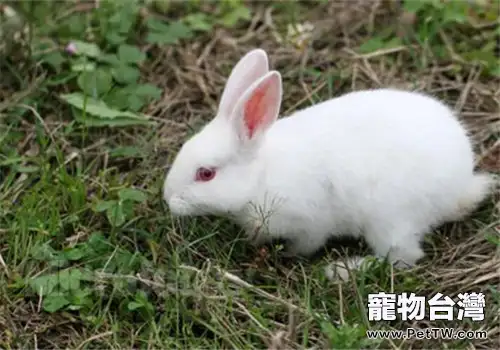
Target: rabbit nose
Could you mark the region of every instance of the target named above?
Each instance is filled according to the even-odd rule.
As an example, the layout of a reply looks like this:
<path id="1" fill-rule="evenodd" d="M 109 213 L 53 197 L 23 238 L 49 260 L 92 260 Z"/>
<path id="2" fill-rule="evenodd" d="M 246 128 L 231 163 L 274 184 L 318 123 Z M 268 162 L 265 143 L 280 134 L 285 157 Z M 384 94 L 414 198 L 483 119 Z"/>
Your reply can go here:
<path id="1" fill-rule="evenodd" d="M 165 190 L 164 192 L 164 196 L 163 197 L 166 203 L 168 204 L 172 196 L 172 193 L 169 191 Z"/>
<path id="2" fill-rule="evenodd" d="M 170 187 L 165 184 L 164 187 L 163 192 L 163 196 L 164 200 L 168 203 L 170 201 L 170 197 L 171 199 L 173 193 Z"/>

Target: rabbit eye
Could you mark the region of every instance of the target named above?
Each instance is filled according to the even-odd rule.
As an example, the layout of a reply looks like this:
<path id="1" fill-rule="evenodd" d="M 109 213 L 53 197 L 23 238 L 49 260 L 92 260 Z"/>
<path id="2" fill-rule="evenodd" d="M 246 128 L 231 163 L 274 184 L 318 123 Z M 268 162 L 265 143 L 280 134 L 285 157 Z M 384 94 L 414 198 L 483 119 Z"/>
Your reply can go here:
<path id="1" fill-rule="evenodd" d="M 211 168 L 208 168 L 202 167 L 198 169 L 196 173 L 196 181 L 200 181 L 205 182 L 209 181 L 213 179 L 216 173 L 215 169 Z"/>

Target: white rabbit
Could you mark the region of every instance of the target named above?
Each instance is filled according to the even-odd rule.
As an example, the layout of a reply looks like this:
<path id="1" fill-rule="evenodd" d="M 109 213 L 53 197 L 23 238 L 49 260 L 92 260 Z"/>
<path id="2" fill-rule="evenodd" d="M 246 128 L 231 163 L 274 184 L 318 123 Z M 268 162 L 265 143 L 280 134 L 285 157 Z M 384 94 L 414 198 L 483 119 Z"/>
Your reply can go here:
<path id="1" fill-rule="evenodd" d="M 487 174 L 475 174 L 471 143 L 465 130 L 448 107 L 435 99 L 420 93 L 385 89 L 352 92 L 317 104 L 278 120 L 282 94 L 281 75 L 276 71 L 269 71 L 267 55 L 262 49 L 256 49 L 246 54 L 234 68 L 226 85 L 216 117 L 182 146 L 167 175 L 164 186 L 164 197 L 173 215 L 179 216 L 212 214 L 229 216 L 243 226 L 256 243 L 263 243 L 273 238 L 281 237 L 290 240 L 289 254 L 309 255 L 321 248 L 330 237 L 345 234 L 364 238 L 377 257 L 387 257 L 393 263 L 403 262 L 408 266 L 414 265 L 424 254 L 420 244 L 423 237 L 431 228 L 448 221 L 460 220 L 474 209 L 487 196 L 494 178 Z M 357 266 L 363 259 L 356 258 L 352 265 Z"/>

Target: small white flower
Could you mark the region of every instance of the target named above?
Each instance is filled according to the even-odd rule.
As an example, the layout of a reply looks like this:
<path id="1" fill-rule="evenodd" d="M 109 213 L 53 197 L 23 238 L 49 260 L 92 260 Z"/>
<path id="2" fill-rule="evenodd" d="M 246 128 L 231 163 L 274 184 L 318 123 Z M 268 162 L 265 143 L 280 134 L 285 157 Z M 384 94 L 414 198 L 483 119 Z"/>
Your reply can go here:
<path id="1" fill-rule="evenodd" d="M 66 46 L 65 50 L 66 52 L 72 55 L 77 53 L 77 49 L 76 45 L 72 42 L 71 42 Z"/>
<path id="2" fill-rule="evenodd" d="M 290 24 L 288 25 L 287 40 L 295 45 L 300 48 L 303 48 L 308 43 L 312 36 L 312 33 L 314 29 L 314 25 L 309 22 L 304 22 L 306 23 L 300 24 L 301 23 L 294 25 Z"/>

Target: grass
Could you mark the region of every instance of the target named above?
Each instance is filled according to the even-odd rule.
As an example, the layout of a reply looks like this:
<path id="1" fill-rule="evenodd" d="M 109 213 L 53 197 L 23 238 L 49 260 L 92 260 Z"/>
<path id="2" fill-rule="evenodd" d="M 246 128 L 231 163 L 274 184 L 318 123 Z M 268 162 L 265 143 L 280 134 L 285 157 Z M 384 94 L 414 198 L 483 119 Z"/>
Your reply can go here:
<path id="1" fill-rule="evenodd" d="M 192 0 L 187 2 L 129 1 L 124 7 L 116 2 L 29 2 L 15 3 L 1 2 L 0 121 L 0 348 L 6 348 L 294 348 L 499 348 L 500 195 L 496 192 L 467 220 L 442 227 L 426 241 L 426 258 L 414 269 L 399 272 L 384 264 L 357 273 L 346 283 L 328 281 L 323 267 L 348 247 L 348 252 L 364 249 L 362 245 L 345 245 L 335 241 L 325 253 L 313 259 L 284 259 L 278 246 L 255 250 L 244 241 L 239 228 L 226 221 L 206 217 L 172 220 L 161 198 L 161 186 L 169 164 L 182 142 L 213 116 L 230 67 L 250 48 L 261 47 L 268 51 L 273 66 L 284 74 L 283 114 L 352 90 L 390 85 L 432 93 L 456 108 L 474 138 L 478 168 L 500 174 L 500 147 L 498 14 L 492 1 L 463 2 L 405 1 L 402 7 L 388 2 L 255 2 L 227 1 L 207 3 Z M 455 299 L 460 292 L 482 292 L 486 295 L 485 321 L 368 321 L 367 295 L 379 292 L 412 292 L 429 298 L 439 291 Z M 489 339 L 463 340 L 409 339 L 405 340 L 367 339 L 366 329 L 396 330 L 409 328 L 446 327 L 487 330 Z M 307 22 L 315 28 L 309 36 L 287 38 L 288 26 Z M 7 16 L 6 4 L 15 9 L 17 16 Z M 64 52 L 71 41 L 77 48 Z"/>

